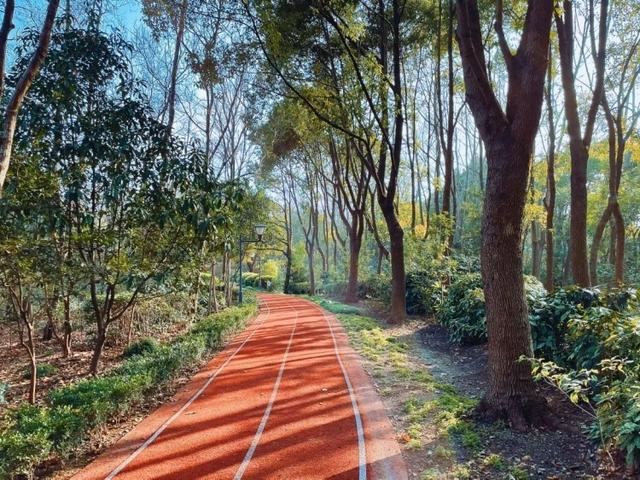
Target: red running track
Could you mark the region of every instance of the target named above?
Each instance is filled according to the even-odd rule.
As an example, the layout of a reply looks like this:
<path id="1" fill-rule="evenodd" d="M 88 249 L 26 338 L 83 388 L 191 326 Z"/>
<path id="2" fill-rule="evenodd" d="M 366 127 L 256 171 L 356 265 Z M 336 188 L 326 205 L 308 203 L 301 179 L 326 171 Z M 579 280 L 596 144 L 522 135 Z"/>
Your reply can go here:
<path id="1" fill-rule="evenodd" d="M 340 480 L 407 479 L 407 473 L 386 412 L 336 318 L 312 303 L 299 298 L 274 294 L 259 296 L 260 312 L 246 331 L 239 335 L 177 394 L 173 401 L 162 406 L 116 443 L 112 448 L 74 476 L 73 480 L 216 479 L 234 480 L 245 479 L 331 479 Z"/>

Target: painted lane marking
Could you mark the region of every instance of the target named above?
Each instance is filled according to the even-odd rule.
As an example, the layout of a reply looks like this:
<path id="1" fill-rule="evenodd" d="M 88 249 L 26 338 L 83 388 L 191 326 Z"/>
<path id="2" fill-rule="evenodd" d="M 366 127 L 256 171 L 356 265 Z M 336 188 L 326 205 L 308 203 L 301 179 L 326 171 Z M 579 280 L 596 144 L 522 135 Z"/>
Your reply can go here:
<path id="1" fill-rule="evenodd" d="M 367 464 L 366 455 L 366 450 L 363 424 L 351 381 L 342 361 L 338 348 L 336 339 L 333 328 L 324 310 L 310 302 L 308 303 L 320 310 L 329 328 L 333 341 L 335 354 L 339 364 L 348 389 L 354 414 L 356 426 L 358 442 L 359 462 L 359 480 L 367 480 L 367 472 L 366 468 Z M 335 318 L 335 314 L 331 316 Z"/>
<path id="2" fill-rule="evenodd" d="M 278 375 L 272 391 L 271 396 L 253 440 L 245 456 L 241 465 L 234 476 L 234 480 L 241 480 L 248 467 L 258 445 L 265 428 L 273 406 L 276 399 L 290 349 L 296 328 L 299 315 L 297 309 L 293 328 L 291 332 L 288 344 L 283 357 Z"/>
<path id="3" fill-rule="evenodd" d="M 248 341 L 264 323 L 271 313 L 269 306 L 265 301 L 267 311 L 262 320 L 233 353 L 215 372 L 210 375 L 204 385 L 176 412 L 157 429 L 147 440 L 116 467 L 104 480 L 112 480 L 161 435 L 164 430 L 188 408 L 210 385 L 220 373 L 244 346 Z"/>

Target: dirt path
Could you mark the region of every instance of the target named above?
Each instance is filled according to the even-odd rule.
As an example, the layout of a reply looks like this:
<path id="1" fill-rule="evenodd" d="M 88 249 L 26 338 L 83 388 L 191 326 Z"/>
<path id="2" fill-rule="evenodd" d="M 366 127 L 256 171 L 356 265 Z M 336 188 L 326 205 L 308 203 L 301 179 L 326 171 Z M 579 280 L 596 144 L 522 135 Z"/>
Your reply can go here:
<path id="1" fill-rule="evenodd" d="M 308 301 L 283 295 L 262 295 L 260 313 L 249 329 L 239 336 L 168 403 L 149 416 L 105 453 L 72 478 L 77 480 L 96 479 L 333 479 L 406 479 L 407 474 L 386 413 L 354 352 L 349 346 L 344 332 L 333 316 Z"/>

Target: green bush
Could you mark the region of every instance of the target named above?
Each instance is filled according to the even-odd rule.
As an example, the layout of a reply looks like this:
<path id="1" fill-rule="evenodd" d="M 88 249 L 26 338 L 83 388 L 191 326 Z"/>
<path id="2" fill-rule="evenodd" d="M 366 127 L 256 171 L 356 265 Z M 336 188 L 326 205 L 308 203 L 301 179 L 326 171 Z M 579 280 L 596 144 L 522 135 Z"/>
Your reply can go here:
<path id="1" fill-rule="evenodd" d="M 8 413 L 3 420 L 4 427 L 0 432 L 0 478 L 12 478 L 18 475 L 23 475 L 30 478 L 34 468 L 48 456 L 54 446 L 49 436 L 51 422 L 48 409 L 37 406 L 26 404 Z"/>
<path id="2" fill-rule="evenodd" d="M 36 377 L 39 379 L 48 377 L 55 374 L 57 370 L 56 366 L 51 364 L 45 363 L 41 363 L 36 366 Z M 23 376 L 24 379 L 31 379 L 31 369 L 32 368 L 28 367 Z"/>
<path id="3" fill-rule="evenodd" d="M 364 299 L 374 299 L 388 303 L 391 299 L 391 280 L 389 276 L 381 274 L 382 275 L 371 275 L 359 283 L 358 288 L 358 297 Z"/>
<path id="4" fill-rule="evenodd" d="M 601 350 L 602 340 L 594 330 L 599 328 L 601 318 L 605 323 L 609 322 L 609 317 L 615 312 L 622 312 L 634 305 L 637 300 L 637 293 L 636 289 L 622 288 L 613 289 L 603 292 L 598 289 L 572 286 L 556 290 L 553 294 L 534 299 L 530 308 L 530 319 L 535 354 L 562 365 L 574 368 L 590 368 L 599 362 L 604 356 Z"/>
<path id="5" fill-rule="evenodd" d="M 361 314 L 362 310 L 358 307 L 318 297 L 311 297 L 311 300 L 318 304 L 324 309 L 332 313 L 339 314 Z"/>
<path id="6" fill-rule="evenodd" d="M 406 281 L 406 305 L 407 313 L 413 315 L 429 315 L 433 314 L 439 309 L 445 297 L 446 289 L 442 277 L 435 272 L 429 271 L 415 271 L 407 274 Z"/>
<path id="7" fill-rule="evenodd" d="M 140 355 L 157 351 L 160 347 L 160 343 L 154 338 L 149 337 L 145 337 L 137 341 L 126 347 L 123 353 L 124 357 L 131 357 L 136 355 Z"/>
<path id="8" fill-rule="evenodd" d="M 326 284 L 325 289 L 325 293 L 328 295 L 337 297 L 340 296 L 344 296 L 347 289 L 347 281 L 331 281 Z"/>
<path id="9" fill-rule="evenodd" d="M 243 283 L 248 286 L 252 286 L 256 287 L 258 286 L 257 284 L 259 275 L 257 273 L 251 272 L 244 272 L 242 275 Z"/>
<path id="10" fill-rule="evenodd" d="M 487 337 L 486 328 L 484 295 L 481 276 L 477 273 L 463 275 L 449 287 L 448 294 L 437 315 L 439 322 L 447 328 L 452 342 L 460 344 L 475 344 L 485 342 Z"/>
<path id="11" fill-rule="evenodd" d="M 155 391 L 186 369 L 191 368 L 202 360 L 206 353 L 219 348 L 226 337 L 244 326 L 246 320 L 255 310 L 255 304 L 242 307 L 233 307 L 199 321 L 191 330 L 168 345 L 162 345 L 152 342 L 138 342 L 138 350 L 117 368 L 103 376 L 85 379 L 52 391 L 45 406 L 24 405 L 10 411 L 0 420 L 3 430 L 0 430 L 0 478 L 10 478 L 16 475 L 31 475 L 35 466 L 45 460 L 52 452 L 60 456 L 66 456 L 87 437 L 91 431 L 104 425 L 107 421 L 128 414 L 135 405 L 142 403 L 149 393 Z"/>
<path id="12" fill-rule="evenodd" d="M 437 313 L 437 317 L 440 323 L 448 329 L 451 341 L 460 344 L 478 344 L 487 340 L 487 336 L 485 312 L 485 301 L 481 275 L 477 273 L 469 273 L 461 276 L 449 287 L 447 296 Z M 535 277 L 525 276 L 524 281 L 525 293 L 529 307 L 544 298 L 546 292 L 543 286 Z"/>
<path id="13" fill-rule="evenodd" d="M 637 304 L 637 292 L 633 289 L 615 289 L 603 292 L 597 289 L 571 287 L 554 292 L 538 303 L 532 314 L 533 331 L 538 353 L 553 361 L 535 360 L 534 372 L 538 378 L 544 378 L 553 382 L 569 396 L 575 403 L 592 401 L 595 410 L 595 420 L 590 430 L 594 440 L 601 441 L 606 448 L 614 448 L 623 452 L 629 465 L 640 466 L 640 315 Z"/>
<path id="14" fill-rule="evenodd" d="M 297 282 L 293 283 L 293 282 L 289 284 L 289 286 L 288 291 L 284 293 L 293 294 L 309 294 L 310 288 L 310 286 L 308 282 Z"/>

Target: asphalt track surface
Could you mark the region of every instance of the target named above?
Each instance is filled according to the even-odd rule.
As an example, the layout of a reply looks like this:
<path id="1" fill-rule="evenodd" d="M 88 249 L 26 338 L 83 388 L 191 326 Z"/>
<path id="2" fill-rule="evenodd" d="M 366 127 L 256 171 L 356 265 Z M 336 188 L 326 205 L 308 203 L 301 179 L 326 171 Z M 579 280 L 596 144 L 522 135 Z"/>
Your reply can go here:
<path id="1" fill-rule="evenodd" d="M 271 294 L 259 296 L 260 312 L 245 331 L 236 337 L 170 401 L 147 417 L 110 449 L 74 476 L 72 480 L 218 479 L 225 480 L 260 479 L 405 480 L 407 474 L 394 433 L 383 406 L 335 317 L 309 301 L 290 296 Z"/>

